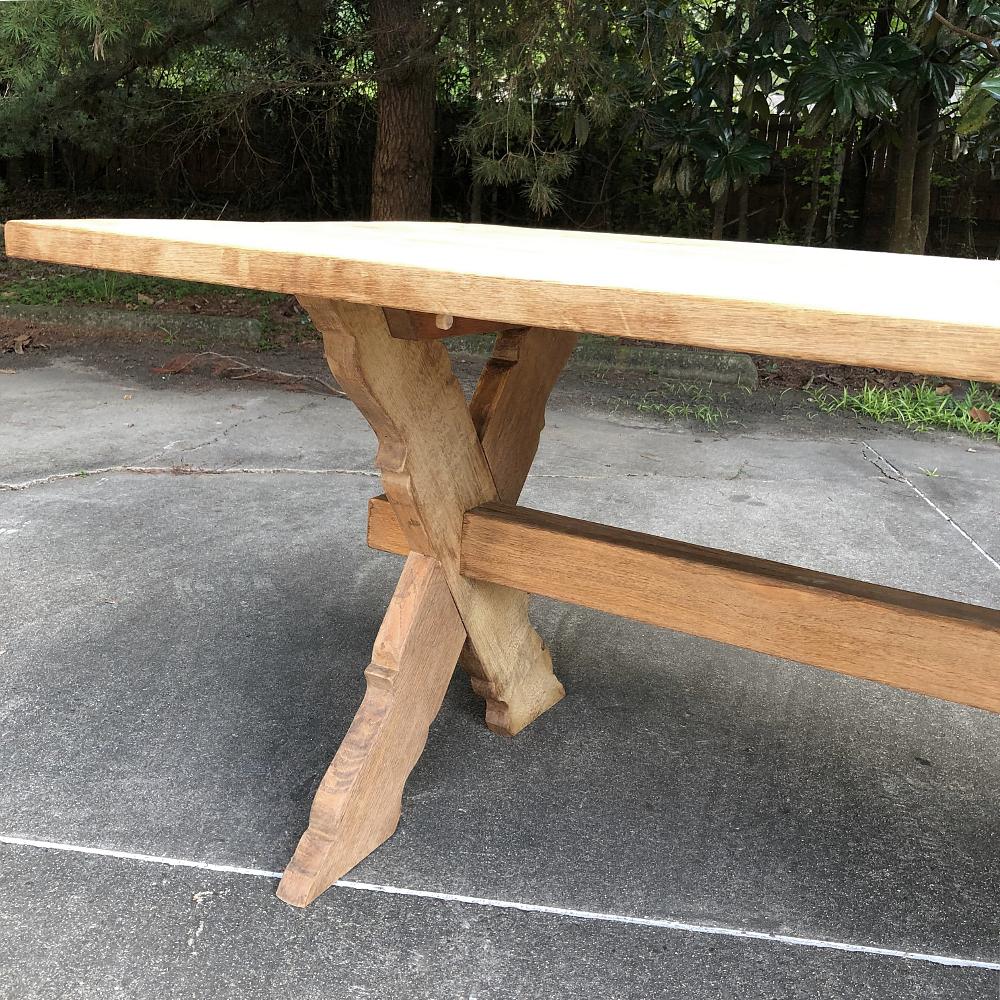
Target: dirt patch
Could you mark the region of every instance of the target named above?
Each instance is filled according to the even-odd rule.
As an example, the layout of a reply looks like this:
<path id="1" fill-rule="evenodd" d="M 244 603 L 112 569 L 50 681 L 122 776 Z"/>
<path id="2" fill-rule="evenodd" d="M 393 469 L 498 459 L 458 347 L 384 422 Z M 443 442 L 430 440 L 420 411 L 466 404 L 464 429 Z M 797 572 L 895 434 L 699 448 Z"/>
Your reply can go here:
<path id="1" fill-rule="evenodd" d="M 889 388 L 926 383 L 934 385 L 943 384 L 960 385 L 962 380 L 941 378 L 915 373 L 899 372 L 876 368 L 858 367 L 755 355 L 753 359 L 758 371 L 761 385 L 777 392 L 787 388 L 807 390 L 821 387 L 857 391 L 866 384 Z"/>

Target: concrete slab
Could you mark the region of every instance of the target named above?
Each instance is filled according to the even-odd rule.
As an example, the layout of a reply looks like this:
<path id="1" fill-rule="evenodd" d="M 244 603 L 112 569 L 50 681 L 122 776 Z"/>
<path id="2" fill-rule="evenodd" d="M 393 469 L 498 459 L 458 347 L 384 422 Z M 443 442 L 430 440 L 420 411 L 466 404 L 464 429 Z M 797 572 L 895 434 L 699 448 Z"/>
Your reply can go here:
<path id="1" fill-rule="evenodd" d="M 480 707 L 459 677 L 408 794 L 407 819 L 392 845 L 364 865 L 365 877 L 483 895 L 524 893 L 551 904 L 737 920 L 921 947 L 993 954 L 998 914 L 994 808 L 1000 789 L 995 757 L 1000 718 L 560 605 L 540 602 L 537 617 L 572 697 L 515 741 L 498 741 L 482 728 Z M 281 476 L 108 476 L 53 484 L 0 497 L 6 523 L 20 525 L 2 539 L 13 599 L 5 640 L 2 755 L 13 761 L 11 780 L 0 792 L 0 811 L 13 831 L 47 838 L 280 869 L 304 823 L 311 794 L 363 693 L 361 671 L 399 564 L 393 557 L 369 554 L 361 542 L 368 481 L 348 476 Z"/>
<path id="2" fill-rule="evenodd" d="M 18 483 L 55 475 L 71 475 L 84 470 L 123 465 L 169 467 L 183 465 L 220 469 L 251 462 L 260 467 L 328 468 L 336 461 L 351 468 L 373 469 L 374 438 L 351 403 L 337 398 L 279 391 L 256 384 L 231 383 L 198 392 L 169 382 L 168 377 L 150 380 L 146 364 L 132 379 L 110 374 L 77 359 L 59 356 L 50 365 L 23 370 L 4 384 L 0 401 L 0 482 Z"/>
<path id="3" fill-rule="evenodd" d="M 44 853 L 0 846 L 4 884 L 15 888 L 1 903 L 0 952 L 5 957 L 0 996 L 4 1000 L 109 1000 L 172 1000 L 194 996 L 251 1000 L 370 997 L 440 1000 L 444 998 L 661 998 L 679 1000 L 727 1000 L 739 996 L 780 1000 L 853 997 L 859 1000 L 987 1000 L 995 995 L 995 973 L 537 914 L 339 889 L 308 911 L 296 911 L 276 901 L 268 880 Z"/>
<path id="4" fill-rule="evenodd" d="M 1000 450 L 995 443 L 959 438 L 953 439 L 953 447 L 930 450 L 922 439 L 911 440 L 891 437 L 871 440 L 871 445 L 916 487 L 953 519 L 959 527 L 975 538 L 996 563 L 1000 564 L 1000 518 L 997 501 L 997 486 L 1000 481 Z M 972 575 L 995 575 L 996 566 L 980 562 L 980 557 L 971 558 L 969 566 Z"/>
<path id="5" fill-rule="evenodd" d="M 19 424 L 0 441 L 2 480 L 21 482 L 67 468 L 125 464 L 145 453 L 167 468 L 177 455 L 202 468 L 340 469 L 344 472 L 193 475 L 104 474 L 0 492 L 0 572 L 7 614 L 0 635 L 0 757 L 11 762 L 9 780 L 0 785 L 0 833 L 280 870 L 304 824 L 311 794 L 361 699 L 363 664 L 400 564 L 363 546 L 365 501 L 378 487 L 371 475 L 373 437 L 347 403 L 243 386 L 196 394 L 173 387 L 141 395 L 133 429 L 116 438 L 111 417 L 123 388 L 111 377 L 73 364 L 18 373 L 18 402 L 0 401 Z M 547 602 L 534 610 L 571 697 L 513 741 L 497 740 L 482 727 L 480 704 L 458 676 L 407 792 L 401 830 L 356 873 L 366 881 L 620 913 L 668 916 L 999 961 L 998 828 L 1000 717 Z M 525 500 L 533 505 L 999 607 L 1000 577 L 968 570 L 976 550 L 908 486 L 885 477 L 864 455 L 859 440 L 702 436 L 557 405 Z M 811 992 L 764 991 L 763 982 L 786 983 L 770 959 L 743 953 L 717 979 L 719 996 L 905 996 L 911 970 L 897 976 L 898 994 L 858 971 L 818 973 Z M 926 437 L 910 461 L 950 470 L 955 444 Z M 382 973 L 389 994 L 403 980 L 393 951 Z M 601 994 L 582 957 L 579 993 Z M 241 405 L 227 434 L 212 430 L 234 404 Z M 646 995 L 647 981 L 629 979 L 620 995 Z M 0 908 L 12 913 L 18 894 L 0 889 Z M 132 889 L 108 891 L 120 914 Z M 937 996 L 918 976 L 911 995 Z M 557 950 L 555 930 L 533 960 Z M 787 968 L 809 967 L 797 949 Z M 33 454 L 36 427 L 45 448 Z"/>

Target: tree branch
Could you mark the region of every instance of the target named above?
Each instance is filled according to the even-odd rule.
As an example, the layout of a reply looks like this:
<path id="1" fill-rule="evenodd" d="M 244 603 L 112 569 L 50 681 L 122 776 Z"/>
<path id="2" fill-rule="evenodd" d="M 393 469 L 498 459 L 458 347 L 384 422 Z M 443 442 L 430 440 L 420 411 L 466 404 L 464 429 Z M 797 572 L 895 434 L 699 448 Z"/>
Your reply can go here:
<path id="1" fill-rule="evenodd" d="M 993 59 L 1000 62 L 1000 52 L 996 45 L 996 39 L 972 32 L 955 24 L 936 11 L 933 16 L 936 21 L 953 33 L 968 40 L 984 45 Z"/>

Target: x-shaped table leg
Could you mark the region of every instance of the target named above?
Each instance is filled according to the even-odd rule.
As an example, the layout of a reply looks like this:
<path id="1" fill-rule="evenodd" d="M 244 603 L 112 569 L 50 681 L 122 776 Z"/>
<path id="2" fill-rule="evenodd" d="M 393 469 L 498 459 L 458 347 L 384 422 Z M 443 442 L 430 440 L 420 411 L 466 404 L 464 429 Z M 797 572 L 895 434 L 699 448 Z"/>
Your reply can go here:
<path id="1" fill-rule="evenodd" d="M 300 299 L 323 334 L 328 362 L 339 383 L 360 409 L 379 438 L 377 460 L 388 499 L 412 549 L 375 643 L 365 698 L 313 801 L 309 824 L 279 885 L 279 897 L 304 907 L 393 833 L 400 817 L 402 788 L 425 745 L 429 726 L 439 710 L 459 652 L 476 691 L 487 700 L 486 723 L 495 732 L 512 736 L 564 696 L 564 689 L 552 671 L 551 656 L 527 618 L 528 594 L 460 575 L 461 536 L 464 512 L 489 501 L 516 502 L 537 447 L 546 399 L 575 342 L 575 335 L 538 330 L 503 333 L 468 406 L 441 342 L 394 339 L 383 309 L 318 298 Z"/>

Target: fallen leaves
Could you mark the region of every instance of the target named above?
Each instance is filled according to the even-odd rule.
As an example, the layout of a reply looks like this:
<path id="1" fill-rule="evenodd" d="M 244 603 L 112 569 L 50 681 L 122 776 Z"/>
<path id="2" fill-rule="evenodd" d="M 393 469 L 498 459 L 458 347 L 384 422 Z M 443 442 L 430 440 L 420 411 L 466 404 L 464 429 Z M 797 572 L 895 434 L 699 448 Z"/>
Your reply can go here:
<path id="1" fill-rule="evenodd" d="M 331 381 L 315 376 L 281 371 L 247 363 L 240 358 L 225 355 L 212 351 L 205 351 L 192 354 L 181 354 L 170 359 L 162 365 L 151 369 L 154 374 L 165 375 L 174 375 L 204 371 L 214 377 L 236 380 L 248 379 L 270 383 L 291 391 L 311 391 L 341 397 L 346 397 Z"/>
<path id="2" fill-rule="evenodd" d="M 937 395 L 942 396 L 952 395 L 953 391 L 953 387 L 948 383 L 937 386 L 934 390 Z"/>
<path id="3" fill-rule="evenodd" d="M 47 345 L 38 342 L 35 336 L 31 334 L 8 334 L 4 335 L 0 335 L 0 353 L 11 352 L 20 355 L 24 355 L 26 348 L 30 347 L 34 349 L 47 349 Z"/>
<path id="4" fill-rule="evenodd" d="M 193 354 L 181 354 L 170 359 L 161 366 L 151 368 L 151 373 L 163 375 L 178 374 L 190 368 L 197 356 Z"/>
<path id="5" fill-rule="evenodd" d="M 971 407 L 968 411 L 970 418 L 980 423 L 991 423 L 993 419 L 992 415 L 985 409 L 981 407 Z"/>
<path id="6" fill-rule="evenodd" d="M 12 374 L 10 375 L 16 374 L 16 370 L 9 368 L 0 368 L 0 374 Z"/>

